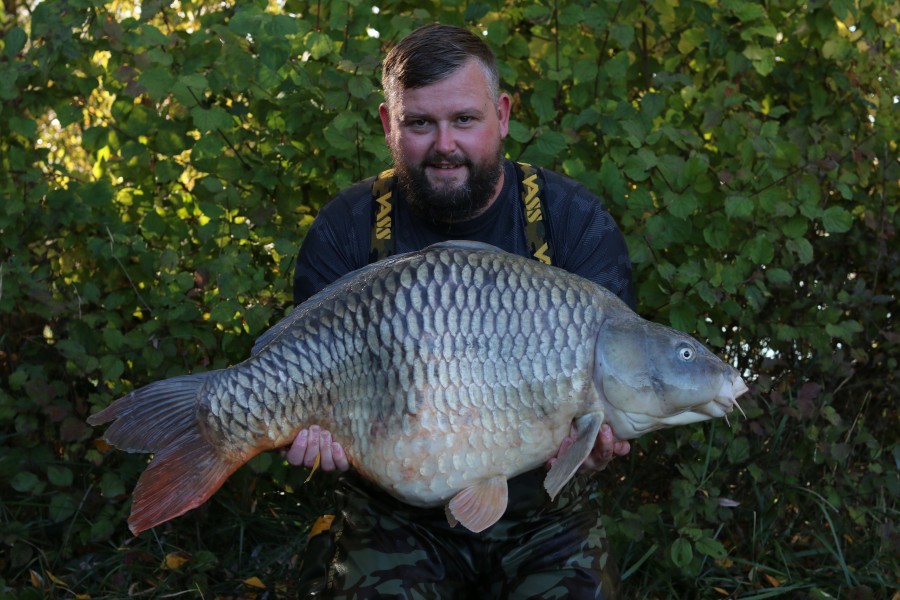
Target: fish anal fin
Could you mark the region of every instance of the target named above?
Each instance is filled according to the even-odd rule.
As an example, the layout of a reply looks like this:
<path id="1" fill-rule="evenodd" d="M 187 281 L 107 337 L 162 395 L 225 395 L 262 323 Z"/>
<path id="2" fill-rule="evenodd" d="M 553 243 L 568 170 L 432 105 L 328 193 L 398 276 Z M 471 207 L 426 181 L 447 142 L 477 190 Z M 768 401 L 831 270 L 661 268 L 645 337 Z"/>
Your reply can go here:
<path id="1" fill-rule="evenodd" d="M 573 476 L 592 450 L 605 416 L 601 413 L 589 413 L 577 419 L 575 423 L 576 438 L 573 444 L 562 454 L 556 460 L 551 467 L 544 482 L 544 486 L 551 498 L 555 498 L 562 488 Z"/>
<path id="2" fill-rule="evenodd" d="M 497 522 L 505 512 L 508 500 L 507 478 L 501 474 L 489 479 L 468 487 L 456 494 L 450 501 L 446 509 L 448 520 L 452 527 L 456 525 L 456 521 L 475 533 L 480 532 Z"/>
<path id="3" fill-rule="evenodd" d="M 202 504 L 219 489 L 226 479 L 251 457 L 247 456 L 230 457 L 205 439 L 199 431 L 195 430 L 176 441 L 157 454 L 139 479 L 134 491 L 132 508 L 128 523 L 131 530 L 135 535 L 180 515 Z"/>

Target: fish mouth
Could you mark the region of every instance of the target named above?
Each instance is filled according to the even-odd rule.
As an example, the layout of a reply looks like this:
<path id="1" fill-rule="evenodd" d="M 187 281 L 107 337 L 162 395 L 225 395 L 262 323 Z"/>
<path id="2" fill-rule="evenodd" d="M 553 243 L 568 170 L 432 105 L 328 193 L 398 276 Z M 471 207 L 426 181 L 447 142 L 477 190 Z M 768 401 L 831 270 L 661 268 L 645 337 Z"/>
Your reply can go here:
<path id="1" fill-rule="evenodd" d="M 729 426 L 728 416 L 736 407 L 745 420 L 747 418 L 745 413 L 737 401 L 737 398 L 750 390 L 741 376 L 735 374 L 735 377 L 729 381 L 727 377 L 723 378 L 723 383 L 714 400 L 700 406 L 696 407 L 689 412 L 693 413 L 702 419 L 705 418 L 717 418 L 724 417 Z"/>
<path id="2" fill-rule="evenodd" d="M 717 417 L 727 416 L 736 407 L 746 420 L 746 415 L 737 401 L 738 397 L 749 391 L 748 387 L 741 376 L 737 375 L 730 382 L 727 377 L 723 379 L 722 385 L 714 401 L 704 406 L 710 411 L 710 416 Z"/>
<path id="3" fill-rule="evenodd" d="M 736 407 L 746 420 L 746 415 L 738 403 L 737 398 L 750 390 L 744 381 L 738 374 L 732 379 L 725 377 L 721 386 L 714 399 L 704 404 L 687 409 L 681 412 L 663 417 L 655 417 L 638 413 L 624 411 L 620 414 L 626 419 L 635 433 L 634 437 L 660 428 L 695 423 L 714 418 L 726 417 Z"/>

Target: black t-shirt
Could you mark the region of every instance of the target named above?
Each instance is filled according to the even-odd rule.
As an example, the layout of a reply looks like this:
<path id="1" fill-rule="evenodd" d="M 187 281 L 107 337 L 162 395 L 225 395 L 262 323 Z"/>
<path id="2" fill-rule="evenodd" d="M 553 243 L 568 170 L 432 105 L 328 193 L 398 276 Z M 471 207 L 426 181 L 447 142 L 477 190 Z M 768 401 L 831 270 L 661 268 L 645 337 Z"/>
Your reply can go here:
<path id="1" fill-rule="evenodd" d="M 612 291 L 634 309 L 635 303 L 630 262 L 623 236 L 600 200 L 582 185 L 555 172 L 544 170 L 544 185 L 541 192 L 546 208 L 545 220 L 556 266 L 589 279 Z M 299 251 L 294 280 L 294 301 L 297 305 L 342 276 L 368 264 L 370 253 L 373 177 L 353 185 L 339 193 L 320 210 Z M 422 221 L 409 210 L 399 189 L 394 190 L 393 226 L 394 250 L 398 254 L 422 249 L 434 243 L 456 239 L 486 242 L 509 252 L 529 257 L 517 172 L 513 163 L 507 159 L 504 164 L 504 186 L 496 202 L 480 216 L 469 221 L 439 226 Z"/>

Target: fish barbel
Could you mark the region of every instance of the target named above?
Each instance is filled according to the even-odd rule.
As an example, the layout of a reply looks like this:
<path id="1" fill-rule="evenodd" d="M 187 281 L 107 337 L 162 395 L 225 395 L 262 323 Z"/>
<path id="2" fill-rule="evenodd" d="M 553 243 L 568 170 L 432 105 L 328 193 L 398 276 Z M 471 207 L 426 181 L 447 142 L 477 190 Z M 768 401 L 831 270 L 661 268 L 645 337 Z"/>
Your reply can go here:
<path id="1" fill-rule="evenodd" d="M 155 453 L 136 486 L 129 525 L 135 535 L 204 503 L 236 469 L 260 452 L 289 445 L 301 429 L 317 423 L 344 447 L 352 467 L 400 500 L 416 507 L 446 506 L 448 520 L 478 532 L 498 521 L 507 506 L 507 479 L 548 462 L 572 430 L 576 441 L 551 465 L 544 488 L 553 498 L 588 457 L 602 423 L 609 423 L 618 438 L 629 439 L 655 429 L 725 416 L 747 388 L 739 373 L 686 334 L 642 319 L 611 292 L 579 276 L 475 242 L 449 242 L 375 263 L 350 274 L 309 299 L 259 338 L 248 359 L 230 368 L 163 380 L 133 391 L 87 419 L 92 426 L 112 421 L 104 436 L 109 443 L 125 451 Z"/>

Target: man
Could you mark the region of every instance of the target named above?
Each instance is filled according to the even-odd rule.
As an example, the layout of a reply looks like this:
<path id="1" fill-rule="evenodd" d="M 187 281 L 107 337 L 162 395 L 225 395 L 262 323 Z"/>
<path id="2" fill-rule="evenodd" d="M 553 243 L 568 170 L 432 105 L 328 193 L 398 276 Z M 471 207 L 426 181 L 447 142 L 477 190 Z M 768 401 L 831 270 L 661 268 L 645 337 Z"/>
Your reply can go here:
<path id="1" fill-rule="evenodd" d="M 502 139 L 507 136 L 511 99 L 499 90 L 499 77 L 493 53 L 479 37 L 457 26 L 427 25 L 406 36 L 387 56 L 382 67 L 385 101 L 378 110 L 394 163 L 394 174 L 383 181 L 365 180 L 341 192 L 322 209 L 300 248 L 293 287 L 297 305 L 336 279 L 390 253 L 411 252 L 450 238 L 487 242 L 513 253 L 546 259 L 552 250 L 552 263 L 603 285 L 634 307 L 630 264 L 622 235 L 598 199 L 574 181 L 548 171 L 541 172 L 542 232 L 528 231 L 531 218 L 521 196 L 530 188 L 524 185 L 524 167 L 503 158 Z M 612 598 L 616 577 L 594 492 L 595 478 L 580 477 L 570 482 L 555 501 L 550 501 L 542 485 L 546 470 L 542 468 L 509 480 L 509 507 L 501 521 L 480 534 L 449 526 L 443 509 L 426 510 L 405 506 L 350 472 L 343 475 L 336 491 L 339 512 L 329 533 L 312 538 L 309 545 L 324 548 L 325 558 L 307 556 L 300 578 L 309 597 L 566 598 Z M 317 459 L 322 470 L 348 471 L 348 458 L 327 432 L 315 427 L 300 432 L 286 456 L 291 464 L 312 466 Z M 616 455 L 625 455 L 630 449 L 605 426 L 582 470 L 600 470 Z"/>

